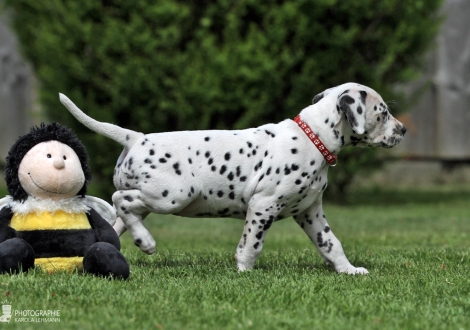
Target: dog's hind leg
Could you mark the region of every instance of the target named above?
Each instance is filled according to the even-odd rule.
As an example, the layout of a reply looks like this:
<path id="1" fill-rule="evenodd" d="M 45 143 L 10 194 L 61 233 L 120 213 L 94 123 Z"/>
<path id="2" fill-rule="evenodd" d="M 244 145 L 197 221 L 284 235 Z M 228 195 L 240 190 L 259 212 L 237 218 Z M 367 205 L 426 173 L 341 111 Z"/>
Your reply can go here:
<path id="1" fill-rule="evenodd" d="M 244 271 L 253 268 L 255 262 L 262 250 L 266 234 L 272 223 L 274 221 L 275 215 L 264 212 L 258 212 L 253 210 L 253 208 L 248 208 L 243 234 L 238 245 L 235 257 L 239 271 Z"/>
<path id="2" fill-rule="evenodd" d="M 124 224 L 121 218 L 119 217 L 116 218 L 116 222 L 113 227 L 118 236 L 121 236 L 127 229 Z"/>
<path id="3" fill-rule="evenodd" d="M 136 245 L 144 252 L 148 254 L 153 254 L 156 250 L 156 244 L 153 238 L 149 232 L 145 227 L 143 223 L 143 218 L 148 215 L 149 211 L 142 197 L 140 190 L 122 190 L 114 193 L 112 197 L 117 213 L 118 217 L 120 217 L 132 236 Z"/>
<path id="4" fill-rule="evenodd" d="M 316 246 L 319 252 L 327 264 L 333 266 L 338 273 L 357 274 L 368 274 L 368 272 L 365 268 L 359 267 L 357 268 L 352 265 L 346 257 L 340 242 L 335 236 L 328 225 L 326 218 L 323 212 L 321 202 L 317 202 L 303 213 L 293 217 Z"/>

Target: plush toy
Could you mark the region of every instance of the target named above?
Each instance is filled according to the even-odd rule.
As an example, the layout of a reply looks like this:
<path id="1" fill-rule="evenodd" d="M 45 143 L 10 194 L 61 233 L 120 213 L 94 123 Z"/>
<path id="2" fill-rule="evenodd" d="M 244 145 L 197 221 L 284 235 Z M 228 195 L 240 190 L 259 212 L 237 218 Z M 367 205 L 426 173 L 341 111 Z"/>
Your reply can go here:
<path id="1" fill-rule="evenodd" d="M 26 271 L 36 265 L 49 272 L 57 270 L 70 271 L 77 269 L 97 275 L 124 278 L 129 277 L 129 265 L 120 251 L 120 241 L 112 226 L 103 217 L 112 223 L 116 220 L 115 210 L 107 203 L 97 197 L 86 196 L 87 185 L 92 176 L 87 161 L 87 154 L 84 146 L 71 130 L 56 123 L 50 125 L 41 124 L 40 127 L 33 127 L 29 133 L 19 138 L 11 148 L 6 159 L 5 176 L 8 191 L 10 195 L 0 200 L 0 273 Z"/>

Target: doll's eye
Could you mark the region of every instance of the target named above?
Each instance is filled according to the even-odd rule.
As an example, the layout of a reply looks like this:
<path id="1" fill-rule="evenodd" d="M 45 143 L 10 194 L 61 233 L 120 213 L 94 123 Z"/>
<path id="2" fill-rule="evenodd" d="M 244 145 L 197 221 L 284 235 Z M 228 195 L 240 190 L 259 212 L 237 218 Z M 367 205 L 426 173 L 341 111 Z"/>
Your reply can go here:
<path id="1" fill-rule="evenodd" d="M 64 154 L 63 158 L 65 161 L 67 159 L 65 155 Z"/>
<path id="2" fill-rule="evenodd" d="M 47 154 L 47 158 L 51 158 L 52 157 L 51 154 Z"/>

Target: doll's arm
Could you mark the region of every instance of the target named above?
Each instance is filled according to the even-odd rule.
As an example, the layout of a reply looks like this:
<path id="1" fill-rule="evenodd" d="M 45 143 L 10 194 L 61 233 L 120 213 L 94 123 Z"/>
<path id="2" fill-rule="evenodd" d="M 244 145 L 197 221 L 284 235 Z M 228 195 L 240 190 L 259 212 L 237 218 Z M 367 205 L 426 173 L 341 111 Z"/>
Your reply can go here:
<path id="1" fill-rule="evenodd" d="M 18 237 L 16 230 L 15 230 L 9 226 L 11 219 L 14 216 L 10 207 L 5 207 L 0 210 L 0 243 L 6 240 L 11 238 Z"/>
<path id="2" fill-rule="evenodd" d="M 112 226 L 105 220 L 101 217 L 99 213 L 92 208 L 90 210 L 87 214 L 89 221 L 91 226 L 95 232 L 96 238 L 98 242 L 107 242 L 115 246 L 120 251 L 120 240 Z"/>

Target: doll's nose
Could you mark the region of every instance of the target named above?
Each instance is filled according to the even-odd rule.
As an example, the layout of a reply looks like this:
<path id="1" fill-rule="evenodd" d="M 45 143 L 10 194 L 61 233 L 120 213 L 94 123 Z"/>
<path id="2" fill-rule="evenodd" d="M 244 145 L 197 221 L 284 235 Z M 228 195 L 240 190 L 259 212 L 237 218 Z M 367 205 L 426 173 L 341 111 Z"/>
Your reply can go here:
<path id="1" fill-rule="evenodd" d="M 54 159 L 53 164 L 55 168 L 60 169 L 64 168 L 65 167 L 65 163 L 63 159 L 61 158 L 56 158 L 58 159 Z"/>

